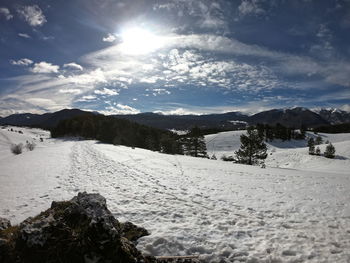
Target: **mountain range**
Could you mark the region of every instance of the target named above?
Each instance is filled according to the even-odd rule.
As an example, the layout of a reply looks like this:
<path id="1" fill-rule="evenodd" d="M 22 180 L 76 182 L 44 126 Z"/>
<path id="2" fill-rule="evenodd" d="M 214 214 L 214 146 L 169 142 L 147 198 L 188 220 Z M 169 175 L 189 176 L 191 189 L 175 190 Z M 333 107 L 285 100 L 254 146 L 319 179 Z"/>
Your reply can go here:
<path id="1" fill-rule="evenodd" d="M 323 109 L 316 111 L 301 107 L 296 107 L 289 109 L 275 109 L 264 111 L 251 115 L 247 115 L 240 112 L 231 112 L 219 114 L 193 115 L 167 115 L 156 113 L 142 113 L 131 115 L 112 115 L 117 118 L 127 119 L 138 123 L 157 128 L 164 129 L 186 130 L 196 125 L 196 126 L 207 129 L 214 129 L 229 130 L 243 128 L 247 125 L 261 123 L 273 125 L 279 123 L 285 126 L 290 127 L 298 128 L 303 125 L 310 128 L 333 124 L 350 123 L 350 112 L 343 111 L 338 109 Z M 19 114 L 14 114 L 0 119 L 0 125 L 5 125 L 28 126 L 39 127 L 49 129 L 56 126 L 62 120 L 86 114 L 99 114 L 76 109 L 65 109 L 54 113 L 36 114 L 27 113 Z"/>

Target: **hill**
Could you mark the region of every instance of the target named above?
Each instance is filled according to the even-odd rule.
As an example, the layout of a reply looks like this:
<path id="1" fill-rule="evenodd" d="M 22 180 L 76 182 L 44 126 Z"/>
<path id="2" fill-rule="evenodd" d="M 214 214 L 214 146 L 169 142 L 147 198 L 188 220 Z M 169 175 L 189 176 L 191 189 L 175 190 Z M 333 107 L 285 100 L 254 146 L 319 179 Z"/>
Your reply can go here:
<path id="1" fill-rule="evenodd" d="M 0 119 L 0 125 L 11 125 L 20 126 L 37 127 L 41 128 L 48 129 L 55 127 L 61 120 L 65 120 L 76 116 L 89 115 L 93 113 L 76 109 L 64 109 L 53 113 L 37 114 L 26 113 L 20 114 L 14 114 Z"/>
<path id="2" fill-rule="evenodd" d="M 329 169 L 324 165 L 312 167 L 303 162 L 304 158 L 293 158 L 295 166 L 284 169 L 268 166 L 264 169 L 217 160 L 211 160 L 179 155 L 167 155 L 143 149 L 105 144 L 90 140 L 51 139 L 47 138 L 32 152 L 26 151 L 19 155 L 9 155 L 0 159 L 0 217 L 8 218 L 15 224 L 30 216 L 34 216 L 48 207 L 53 200 L 68 200 L 81 191 L 100 193 L 106 197 L 109 209 L 121 222 L 130 221 L 149 230 L 151 235 L 139 239 L 137 247 L 145 253 L 157 256 L 198 254 L 201 261 L 210 263 L 227 262 L 347 262 L 350 248 L 348 231 L 350 227 L 349 216 L 350 184 L 349 175 L 340 168 L 345 167 L 349 170 L 348 160 L 337 159 L 329 161 L 333 163 Z M 292 157 L 294 149 L 286 148 L 290 142 L 277 142 L 272 157 L 285 165 L 282 154 L 286 149 Z M 23 129 L 23 134 L 12 132 L 7 129 L 0 129 L 0 138 L 8 137 L 12 141 L 16 141 L 14 136 L 36 136 L 32 130 Z M 335 143 L 347 144 L 349 134 L 326 135 Z M 297 156 L 305 157 L 303 148 L 294 148 L 301 151 Z M 344 155 L 337 145 L 337 154 Z M 227 133 L 227 141 L 231 135 Z M 10 151 L 6 145 L 4 150 Z"/>
<path id="3" fill-rule="evenodd" d="M 264 124 L 275 125 L 279 123 L 287 127 L 294 128 L 299 128 L 303 126 L 310 128 L 314 128 L 322 126 L 328 126 L 332 124 L 342 124 L 350 121 L 350 113 L 339 110 L 328 110 L 324 109 L 316 112 L 306 108 L 297 107 L 289 109 L 274 109 L 257 113 L 252 115 L 247 115 L 240 112 L 230 112 L 218 114 L 190 115 L 166 115 L 158 113 L 143 113 L 128 115 L 111 115 L 119 119 L 126 119 L 144 125 L 160 129 L 173 130 L 188 130 L 196 126 L 202 129 L 222 131 L 245 129 L 247 125 L 252 125 L 260 123 Z M 0 119 L 0 124 L 23 126 L 39 127 L 49 129 L 54 127 L 62 120 L 68 119 L 76 116 L 87 115 L 94 115 L 99 114 L 75 109 L 65 109 L 57 112 L 41 114 L 34 114 L 28 113 L 11 115 L 4 118 Z"/>

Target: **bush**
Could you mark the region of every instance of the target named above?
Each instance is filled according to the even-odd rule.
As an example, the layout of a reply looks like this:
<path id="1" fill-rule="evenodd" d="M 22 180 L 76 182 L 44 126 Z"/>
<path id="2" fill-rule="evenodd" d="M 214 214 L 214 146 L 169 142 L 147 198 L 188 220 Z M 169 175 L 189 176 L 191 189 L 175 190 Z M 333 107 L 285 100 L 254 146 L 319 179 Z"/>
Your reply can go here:
<path id="1" fill-rule="evenodd" d="M 221 158 L 222 161 L 231 161 L 231 162 L 235 161 L 235 160 L 233 156 L 229 156 L 223 155 Z"/>
<path id="2" fill-rule="evenodd" d="M 27 142 L 25 147 L 26 147 L 27 150 L 32 151 L 34 150 L 35 146 L 36 146 L 34 142 L 29 143 L 31 142 Z"/>
<path id="3" fill-rule="evenodd" d="M 329 143 L 326 148 L 325 153 L 324 151 L 324 156 L 327 158 L 334 158 L 335 156 L 335 147 L 330 143 Z"/>
<path id="4" fill-rule="evenodd" d="M 17 155 L 22 153 L 23 148 L 23 144 L 21 143 L 17 144 L 13 144 L 11 147 L 11 151 L 12 153 Z"/>

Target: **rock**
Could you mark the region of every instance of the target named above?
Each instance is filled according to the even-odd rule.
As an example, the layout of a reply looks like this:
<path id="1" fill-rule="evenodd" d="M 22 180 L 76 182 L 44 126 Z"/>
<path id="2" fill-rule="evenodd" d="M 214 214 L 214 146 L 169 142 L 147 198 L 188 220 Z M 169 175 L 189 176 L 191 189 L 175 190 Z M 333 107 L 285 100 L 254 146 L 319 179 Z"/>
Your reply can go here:
<path id="1" fill-rule="evenodd" d="M 141 227 L 139 227 L 130 222 L 126 222 L 121 224 L 121 231 L 122 235 L 130 241 L 135 242 L 141 237 L 149 235 L 149 232 L 145 229 Z"/>
<path id="2" fill-rule="evenodd" d="M 13 262 L 25 263 L 30 262 L 35 262 L 39 263 L 44 262 L 56 263 L 61 262 L 73 263 L 94 262 L 101 263 L 105 262 L 126 263 L 132 263 L 137 262 L 150 263 L 157 262 L 155 258 L 151 257 L 145 257 L 139 252 L 131 241 L 135 241 L 140 237 L 148 234 L 147 230 L 136 226 L 131 223 L 122 224 L 117 221 L 107 207 L 105 198 L 98 194 L 89 194 L 85 192 L 79 194 L 69 201 L 59 202 L 53 202 L 50 209 L 45 211 L 33 218 L 29 218 L 24 221 L 18 226 L 6 229 L 0 231 L 0 262 L 6 263 Z"/>
<path id="3" fill-rule="evenodd" d="M 0 230 L 3 230 L 8 228 L 12 226 L 11 225 L 10 221 L 4 218 L 1 218 L 0 216 Z"/>

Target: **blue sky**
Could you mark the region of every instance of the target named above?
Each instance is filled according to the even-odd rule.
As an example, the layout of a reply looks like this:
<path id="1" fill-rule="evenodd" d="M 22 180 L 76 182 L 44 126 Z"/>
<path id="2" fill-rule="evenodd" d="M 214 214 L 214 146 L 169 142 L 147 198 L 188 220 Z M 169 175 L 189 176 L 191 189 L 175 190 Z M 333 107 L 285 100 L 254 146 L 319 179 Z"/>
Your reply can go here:
<path id="1" fill-rule="evenodd" d="M 75 107 L 109 114 L 130 113 L 153 111 L 175 114 L 223 112 L 232 111 L 255 112 L 266 109 L 302 106 L 313 108 L 334 107 L 350 110 L 350 0 L 239 0 L 235 1 L 175 0 L 127 0 L 122 1 L 112 0 L 26 0 L 20 1 L 2 0 L 0 4 L 0 116 L 21 112 L 43 112 Z"/>

